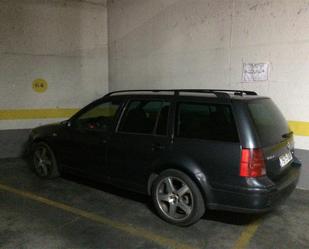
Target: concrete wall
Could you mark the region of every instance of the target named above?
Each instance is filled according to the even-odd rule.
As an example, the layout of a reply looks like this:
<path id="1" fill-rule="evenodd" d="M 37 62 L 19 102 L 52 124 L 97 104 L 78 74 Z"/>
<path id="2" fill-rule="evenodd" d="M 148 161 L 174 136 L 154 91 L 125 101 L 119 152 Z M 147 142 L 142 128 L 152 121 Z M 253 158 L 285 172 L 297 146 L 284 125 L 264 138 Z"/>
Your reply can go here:
<path id="1" fill-rule="evenodd" d="M 298 0 L 171 0 L 114 0 L 109 2 L 109 40 L 110 62 L 110 90 L 128 88 L 191 88 L 229 88 L 254 90 L 263 95 L 271 96 L 280 107 L 288 120 L 309 121 L 309 97 L 309 56 L 309 1 Z M 243 62 L 265 62 L 270 63 L 270 77 L 268 81 L 256 83 L 241 83 L 242 67 Z M 309 149 L 309 138 L 299 137 L 297 140 L 298 148 Z"/>
<path id="2" fill-rule="evenodd" d="M 309 116 L 309 0 L 109 0 L 108 4 L 109 50 L 109 84 L 110 90 L 140 88 L 222 88 L 256 90 L 259 94 L 272 97 L 284 113 L 288 120 L 302 121 L 309 122 Z M 251 83 L 241 83 L 242 67 L 244 62 L 251 63 L 258 63 L 262 62 L 270 64 L 270 73 L 268 81 Z M 309 150 L 309 137 L 299 133 L 296 137 L 296 147 L 300 149 Z M 308 180 L 309 176 L 309 165 L 304 165 L 304 173 L 300 185 L 309 188 Z M 302 151 L 302 157 L 308 162 L 309 154 Z"/>
<path id="3" fill-rule="evenodd" d="M 16 109 L 22 113 L 26 110 L 30 112 L 34 109 L 55 109 L 70 108 L 77 109 L 108 92 L 108 60 L 107 37 L 107 9 L 105 0 L 7 0 L 0 0 L 0 144 L 17 144 L 24 140 L 24 136 L 15 137 L 23 129 L 31 128 L 38 125 L 65 119 L 61 114 L 59 118 L 47 119 L 38 117 L 34 119 L 30 117 L 24 119 L 16 117 L 12 120 L 3 116 L 5 112 L 9 113 Z M 32 81 L 38 78 L 44 78 L 48 84 L 48 90 L 43 93 L 38 93 L 32 90 Z M 0 157 L 15 156 L 14 147 L 2 148 Z M 14 139 L 10 140 L 8 134 L 12 134 Z M 19 129 L 17 134 L 14 129 Z"/>
<path id="4" fill-rule="evenodd" d="M 0 1 L 0 84 L 1 88 L 0 95 L 0 109 L 62 108 L 78 108 L 106 92 L 108 87 L 107 24 L 107 13 L 104 1 L 96 2 L 77 1 L 15 0 Z M 41 95 L 32 90 L 32 81 L 37 78 L 44 78 L 49 84 L 48 90 Z M 38 123 L 36 119 L 28 124 L 14 121 L 13 123 L 1 121 L 0 129 L 31 127 Z"/>

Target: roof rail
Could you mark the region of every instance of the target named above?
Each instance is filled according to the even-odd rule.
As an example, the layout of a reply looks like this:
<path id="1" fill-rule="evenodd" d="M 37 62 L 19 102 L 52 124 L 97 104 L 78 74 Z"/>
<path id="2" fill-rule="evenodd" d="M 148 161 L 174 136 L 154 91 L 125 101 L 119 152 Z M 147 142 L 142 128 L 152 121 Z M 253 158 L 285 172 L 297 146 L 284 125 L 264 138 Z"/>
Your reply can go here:
<path id="1" fill-rule="evenodd" d="M 249 95 L 257 95 L 257 93 L 253 91 L 235 90 L 214 89 L 152 89 L 150 90 L 124 90 L 114 91 L 107 94 L 104 96 L 109 96 L 120 93 L 140 92 L 151 92 L 155 93 L 162 92 L 173 92 L 175 96 L 176 95 L 179 95 L 180 92 L 203 93 L 210 93 L 215 95 L 220 98 L 230 98 L 230 95 L 227 93 L 233 93 L 238 96 L 243 96 L 244 94 Z"/>
<path id="2" fill-rule="evenodd" d="M 223 92 L 229 92 L 234 93 L 234 95 L 244 96 L 242 95 L 244 94 L 253 96 L 251 95 L 259 95 L 256 92 L 252 91 L 241 90 L 237 90 L 221 89 L 210 89 L 210 91 Z"/>

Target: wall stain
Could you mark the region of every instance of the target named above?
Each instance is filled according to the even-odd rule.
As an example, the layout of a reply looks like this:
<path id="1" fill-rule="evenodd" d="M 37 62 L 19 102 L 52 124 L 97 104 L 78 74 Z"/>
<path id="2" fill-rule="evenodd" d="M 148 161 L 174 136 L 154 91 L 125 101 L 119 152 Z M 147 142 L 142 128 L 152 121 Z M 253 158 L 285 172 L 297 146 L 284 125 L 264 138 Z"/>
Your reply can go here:
<path id="1" fill-rule="evenodd" d="M 259 9 L 270 5 L 271 3 L 269 1 L 265 1 L 267 2 L 261 3 L 259 5 L 259 3 L 252 5 L 254 6 L 249 7 L 249 10 L 253 11 L 257 11 Z"/>
<path id="2" fill-rule="evenodd" d="M 299 15 L 308 11 L 308 6 L 305 7 L 301 8 L 300 8 L 297 13 L 297 15 Z"/>
<path id="3" fill-rule="evenodd" d="M 253 6 L 248 9 L 250 10 L 256 10 L 258 6 L 258 4 L 257 4 L 253 5 Z"/>

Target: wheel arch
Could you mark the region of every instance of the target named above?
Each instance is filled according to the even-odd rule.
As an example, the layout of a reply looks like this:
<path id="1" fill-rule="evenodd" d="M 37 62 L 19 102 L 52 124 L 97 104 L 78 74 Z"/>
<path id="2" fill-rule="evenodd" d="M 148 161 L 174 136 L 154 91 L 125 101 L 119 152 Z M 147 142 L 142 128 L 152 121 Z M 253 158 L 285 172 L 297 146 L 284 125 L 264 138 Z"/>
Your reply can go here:
<path id="1" fill-rule="evenodd" d="M 147 192 L 148 195 L 151 195 L 151 190 L 154 182 L 159 175 L 164 171 L 171 169 L 180 171 L 185 174 L 189 176 L 192 181 L 196 184 L 202 195 L 204 200 L 205 205 L 207 206 L 207 204 L 212 197 L 211 191 L 208 179 L 207 180 L 207 175 L 202 171 L 201 166 L 200 166 L 196 163 L 190 160 L 190 164 L 189 162 L 185 160 L 181 160 L 178 162 L 173 161 L 162 163 L 164 162 L 158 163 L 155 165 L 154 170 L 150 175 L 148 179 Z"/>
<path id="2" fill-rule="evenodd" d="M 55 154 L 56 152 L 54 148 L 54 144 L 50 141 L 49 140 L 47 137 L 42 136 L 38 136 L 34 138 L 33 139 L 31 143 L 30 148 L 32 150 L 34 145 L 42 142 L 43 143 L 47 144 L 53 151 Z"/>

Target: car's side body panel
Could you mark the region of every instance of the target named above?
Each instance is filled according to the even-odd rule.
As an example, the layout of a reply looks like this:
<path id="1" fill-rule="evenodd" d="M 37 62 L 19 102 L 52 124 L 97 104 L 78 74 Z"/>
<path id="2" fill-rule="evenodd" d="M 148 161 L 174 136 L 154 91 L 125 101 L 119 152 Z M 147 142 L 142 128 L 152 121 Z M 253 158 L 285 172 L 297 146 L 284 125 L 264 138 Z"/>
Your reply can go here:
<path id="1" fill-rule="evenodd" d="M 206 204 L 209 208 L 248 212 L 264 211 L 269 209 L 290 193 L 296 186 L 300 172 L 300 165 L 294 154 L 293 161 L 276 177 L 271 175 L 278 162 L 267 158 L 274 153 L 276 159 L 287 149 L 287 145 L 293 141 L 291 137 L 276 145 L 263 148 L 266 158 L 267 169 L 270 175 L 254 178 L 248 178 L 239 176 L 239 166 L 242 148 L 261 148 L 262 146 L 259 136 L 249 112 L 247 105 L 251 100 L 266 98 L 262 97 L 236 97 L 229 99 L 211 96 L 187 96 L 156 94 L 122 94 L 124 95 L 108 96 L 95 101 L 84 108 L 67 121 L 57 125 L 45 126 L 34 129 L 30 138 L 30 144 L 42 140 L 47 142 L 53 149 L 63 169 L 82 176 L 110 183 L 119 187 L 146 194 L 150 194 L 152 184 L 157 176 L 166 169 L 176 169 L 185 173 L 197 184 L 204 198 Z M 188 102 L 225 105 L 231 108 L 238 135 L 238 141 L 221 141 L 177 136 L 178 106 L 179 102 L 184 103 Z M 130 100 L 160 100 L 170 102 L 170 107 L 167 122 L 167 135 L 128 133 L 118 130 Z M 75 128 L 73 124 L 76 119 L 95 106 L 103 101 L 117 100 L 122 103 L 115 115 L 111 129 L 107 132 L 91 130 L 82 130 Z"/>

